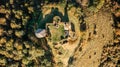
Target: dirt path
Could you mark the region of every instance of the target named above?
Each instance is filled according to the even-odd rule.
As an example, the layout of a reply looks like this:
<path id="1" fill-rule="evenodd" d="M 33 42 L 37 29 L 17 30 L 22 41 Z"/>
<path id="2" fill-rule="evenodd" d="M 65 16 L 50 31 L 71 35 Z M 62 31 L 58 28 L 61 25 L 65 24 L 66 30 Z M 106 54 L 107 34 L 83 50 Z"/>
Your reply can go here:
<path id="1" fill-rule="evenodd" d="M 80 42 L 81 37 L 82 35 L 79 28 L 80 28 L 79 22 L 77 18 L 75 17 L 73 12 L 72 11 L 68 11 L 68 16 L 71 22 L 74 24 L 76 33 L 78 37 L 78 40 L 72 44 L 67 43 L 63 45 L 62 46 L 66 52 L 65 53 L 65 54 L 61 56 L 57 55 L 55 55 L 55 58 L 54 56 L 56 62 L 60 60 L 64 65 L 63 67 L 64 67 L 68 66 L 68 62 L 70 58 L 70 57 L 75 56 L 73 57 L 77 60 L 74 60 L 72 65 L 69 66 L 76 67 L 98 67 L 99 63 L 100 65 L 100 60 L 103 47 L 105 45 L 109 43 L 112 43 L 113 39 L 113 31 L 112 26 L 113 20 L 111 14 L 106 12 L 100 12 L 94 15 L 90 16 L 86 18 L 85 17 L 85 21 L 87 25 L 87 31 L 85 32 L 85 36 L 82 38 L 84 39 L 83 44 L 82 42 L 80 46 L 82 49 L 82 51 L 79 51 L 79 49 L 74 53 L 75 50 L 78 46 Z M 56 6 L 54 7 L 58 7 L 58 8 L 64 15 L 64 9 L 58 6 Z M 48 14 L 50 11 L 51 10 L 45 10 L 47 11 L 43 13 L 45 14 Z M 48 5 L 46 6 L 44 7 L 53 7 L 55 6 L 53 5 Z M 52 51 L 54 52 L 57 51 L 53 49 Z"/>
<path id="2" fill-rule="evenodd" d="M 69 42 L 63 45 L 60 45 L 60 46 L 62 46 L 65 51 L 65 54 L 64 54 L 60 56 L 60 55 L 56 55 L 56 53 L 55 54 L 56 50 L 53 47 L 52 45 L 50 45 L 52 49 L 52 51 L 54 55 L 54 60 L 57 62 L 61 61 L 63 63 L 63 67 L 67 67 L 68 66 L 68 62 L 71 56 L 73 56 L 75 49 L 77 48 L 78 45 L 80 40 L 80 30 L 79 30 L 79 24 L 78 24 L 79 22 L 78 22 L 78 19 L 73 14 L 71 11 L 68 12 L 68 17 L 69 17 L 69 19 L 74 25 L 75 26 L 75 30 L 76 32 L 75 33 L 76 33 L 76 35 L 78 38 L 77 41 L 74 42 L 74 43 L 71 44 Z M 62 12 L 62 14 L 64 14 L 64 8 L 58 6 L 50 5 L 49 7 L 53 8 L 52 7 L 57 7 L 61 13 Z M 44 12 L 44 14 L 49 14 L 51 10 L 47 10 Z M 44 7 L 48 7 L 48 5 L 45 6 Z M 51 43 L 48 43 L 51 44 Z M 59 45 L 59 44 L 58 45 Z"/>
<path id="3" fill-rule="evenodd" d="M 112 22 L 113 24 L 112 15 L 111 17 L 110 13 L 102 12 L 97 13 L 96 15 L 88 17 L 85 19 L 88 27 L 86 34 L 86 36 L 85 41 L 81 44 L 82 46 L 82 51 L 80 52 L 81 51 L 76 51 L 75 55 L 76 53 L 75 57 L 77 60 L 73 62 L 73 67 L 89 67 L 87 66 L 92 67 L 98 67 L 100 63 L 101 54 L 103 49 L 103 46 L 109 43 L 112 43 L 113 39 L 113 35 Z M 96 32 L 95 34 L 94 29 L 96 26 Z M 89 37 L 89 41 L 88 39 Z"/>

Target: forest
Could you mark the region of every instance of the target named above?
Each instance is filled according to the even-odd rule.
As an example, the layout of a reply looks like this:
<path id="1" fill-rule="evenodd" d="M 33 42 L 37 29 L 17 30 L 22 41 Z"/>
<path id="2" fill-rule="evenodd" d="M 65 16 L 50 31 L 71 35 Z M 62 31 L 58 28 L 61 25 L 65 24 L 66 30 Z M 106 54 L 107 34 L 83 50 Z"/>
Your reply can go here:
<path id="1" fill-rule="evenodd" d="M 120 13 L 120 0 L 0 0 L 0 67 L 120 67 Z"/>

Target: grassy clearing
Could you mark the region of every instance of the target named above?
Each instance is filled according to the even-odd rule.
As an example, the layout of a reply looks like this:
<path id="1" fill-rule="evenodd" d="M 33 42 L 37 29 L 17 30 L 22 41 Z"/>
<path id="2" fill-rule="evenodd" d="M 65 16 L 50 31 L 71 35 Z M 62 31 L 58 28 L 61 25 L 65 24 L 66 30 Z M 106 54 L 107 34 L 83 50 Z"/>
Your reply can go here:
<path id="1" fill-rule="evenodd" d="M 51 25 L 48 27 L 50 28 L 51 38 L 52 42 L 56 42 L 61 40 L 61 36 L 65 35 L 64 34 L 64 26 L 62 25 L 58 25 L 58 27 Z"/>

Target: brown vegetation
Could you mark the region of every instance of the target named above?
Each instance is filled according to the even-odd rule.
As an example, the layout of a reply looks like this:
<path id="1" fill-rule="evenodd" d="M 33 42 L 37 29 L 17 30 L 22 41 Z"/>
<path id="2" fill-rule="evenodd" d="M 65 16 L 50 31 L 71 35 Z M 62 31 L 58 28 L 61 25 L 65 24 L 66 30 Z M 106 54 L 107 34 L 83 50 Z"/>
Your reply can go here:
<path id="1" fill-rule="evenodd" d="M 0 0 L 0 67 L 30 67 L 28 66 L 35 67 L 65 67 L 67 66 L 80 67 L 82 66 L 87 67 L 91 65 L 91 67 L 120 67 L 120 14 L 120 1 L 118 0 L 65 0 L 53 0 L 4 0 Z M 59 44 L 60 39 L 61 41 L 61 36 L 64 35 L 64 29 L 63 25 L 59 30 L 56 25 L 51 32 L 51 29 L 50 31 L 52 35 L 52 40 L 47 40 L 47 38 L 37 38 L 34 33 L 34 24 L 37 24 L 39 27 L 36 26 L 36 28 L 42 27 L 43 29 L 47 22 L 49 22 L 53 21 L 54 20 L 59 23 L 58 20 L 61 21 L 66 21 L 66 22 L 70 20 L 75 26 L 75 30 L 71 34 L 71 30 L 68 32 L 70 32 L 70 36 L 64 40 L 63 39 L 62 44 Z M 58 42 L 59 43 L 50 43 L 54 41 L 54 40 Z M 57 14 L 56 19 L 52 17 Z M 62 16 L 63 13 L 66 16 Z M 52 9 L 53 7 L 53 11 L 52 13 Z M 58 15 L 62 15 L 59 17 Z M 50 11 L 51 8 L 51 13 Z"/>

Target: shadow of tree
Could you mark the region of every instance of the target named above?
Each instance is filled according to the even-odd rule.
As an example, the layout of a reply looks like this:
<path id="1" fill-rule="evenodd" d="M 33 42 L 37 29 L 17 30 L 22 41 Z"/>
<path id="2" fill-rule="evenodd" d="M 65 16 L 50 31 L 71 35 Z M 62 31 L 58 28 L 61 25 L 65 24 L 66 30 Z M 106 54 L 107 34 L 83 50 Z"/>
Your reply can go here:
<path id="1" fill-rule="evenodd" d="M 74 57 L 72 55 L 69 59 L 68 63 L 69 65 L 73 63 L 74 59 Z"/>
<path id="2" fill-rule="evenodd" d="M 71 23 L 71 28 L 74 33 L 75 31 L 75 27 L 73 23 Z"/>
<path id="3" fill-rule="evenodd" d="M 68 3 L 66 3 L 66 5 L 64 9 L 64 15 L 62 19 L 63 22 L 69 22 L 68 11 L 67 12 Z"/>
<path id="4" fill-rule="evenodd" d="M 45 19 L 44 17 L 41 21 L 37 21 L 39 22 L 39 28 L 45 29 L 46 23 L 49 23 L 53 21 L 53 17 L 56 16 L 60 16 L 58 17 L 63 18 L 63 14 L 60 12 L 58 8 L 53 8 L 52 6 L 50 14 L 45 15 Z"/>
<path id="5" fill-rule="evenodd" d="M 81 24 L 80 22 L 80 31 L 83 31 L 81 32 L 86 31 L 86 23 L 82 22 Z"/>
<path id="6" fill-rule="evenodd" d="M 83 21 L 80 22 L 80 30 L 81 32 L 86 31 L 86 24 L 84 20 L 84 17 L 82 16 L 79 18 Z"/>
<path id="7" fill-rule="evenodd" d="M 67 2 L 65 7 L 64 10 L 64 17 L 63 15 L 59 10 L 56 6 L 56 8 L 52 7 L 51 10 L 51 12 L 49 14 L 45 15 L 45 18 L 43 18 L 43 14 L 41 8 L 39 8 L 38 9 L 37 4 L 43 2 L 41 1 L 33 1 L 34 3 L 33 7 L 34 5 L 34 12 L 31 17 L 33 17 L 29 20 L 31 21 L 27 23 L 28 25 L 26 26 L 33 25 L 29 27 L 31 28 L 35 23 L 36 23 L 38 27 L 37 28 L 45 29 L 46 23 L 49 23 L 53 21 L 53 17 L 55 16 L 59 16 L 60 17 L 62 22 L 69 22 L 68 11 L 67 12 L 68 2 Z M 50 0 L 52 1 L 49 0 L 50 3 L 55 2 L 55 3 L 60 2 L 62 2 L 62 0 L 54 0 L 56 1 Z M 42 7 L 42 5 L 39 6 Z"/>

